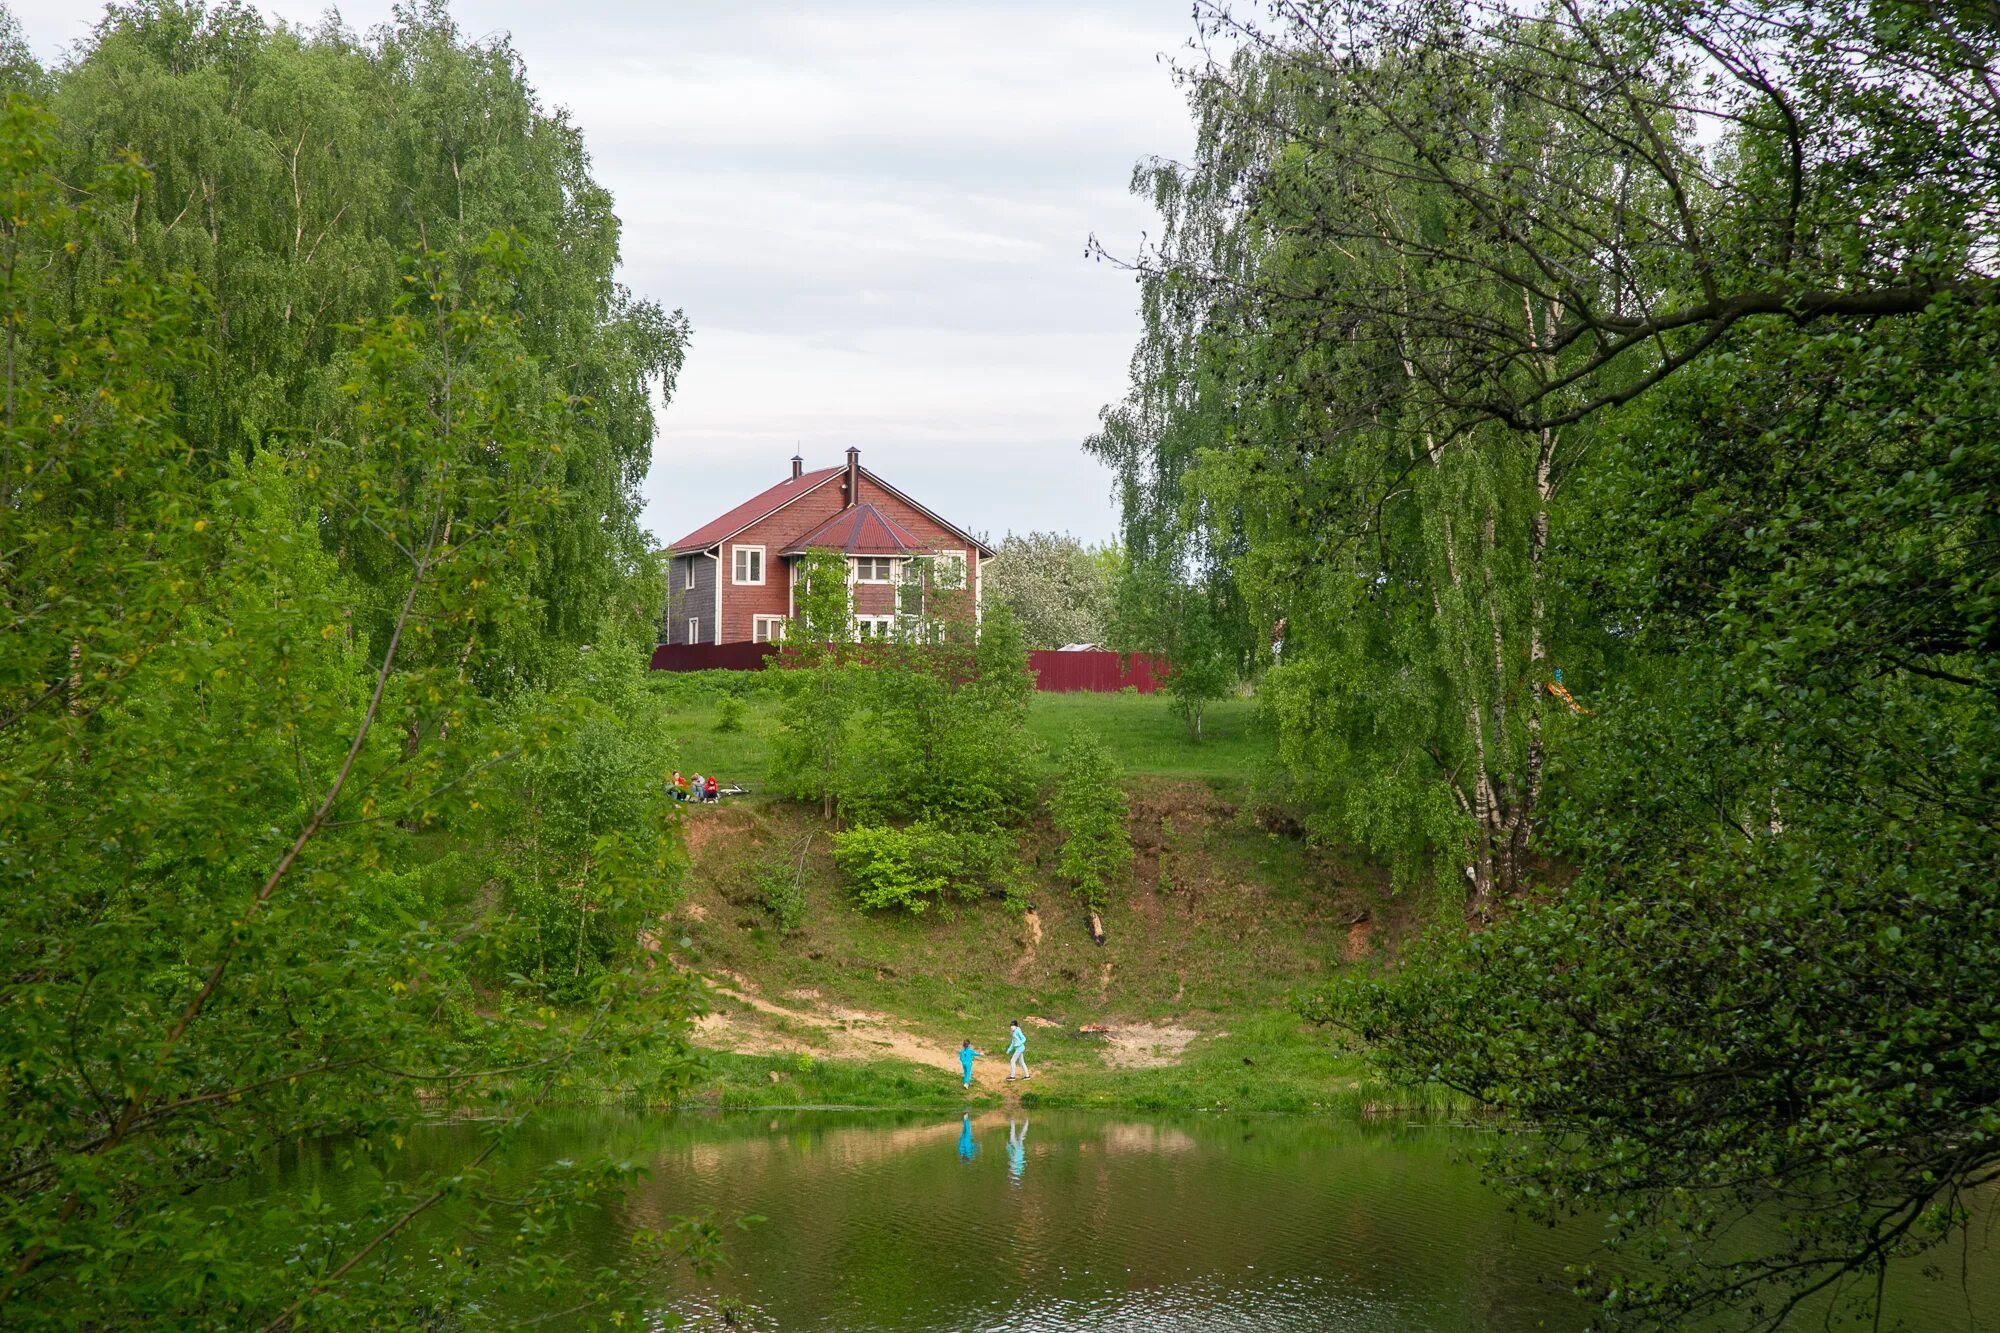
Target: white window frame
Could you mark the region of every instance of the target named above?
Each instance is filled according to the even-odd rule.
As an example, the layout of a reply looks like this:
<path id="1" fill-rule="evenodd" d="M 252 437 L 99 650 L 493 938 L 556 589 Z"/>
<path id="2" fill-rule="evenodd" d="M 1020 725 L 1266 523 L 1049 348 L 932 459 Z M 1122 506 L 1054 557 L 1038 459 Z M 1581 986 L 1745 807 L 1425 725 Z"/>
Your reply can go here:
<path id="1" fill-rule="evenodd" d="M 695 559 L 690 557 L 685 560 L 685 577 L 684 588 L 691 591 L 695 586 Z"/>
<path id="2" fill-rule="evenodd" d="M 852 583 L 889 584 L 896 582 L 899 574 L 898 563 L 895 557 L 873 556 L 850 557 L 850 565 L 853 572 Z M 861 570 L 863 561 L 868 562 L 872 571 L 877 562 L 886 567 L 887 572 L 881 577 L 862 577 Z"/>
<path id="3" fill-rule="evenodd" d="M 968 552 L 961 549 L 950 549 L 937 552 L 933 565 L 934 585 L 943 590 L 963 590 L 968 586 L 969 572 Z M 955 558 L 957 573 L 955 581 L 948 578 L 946 571 Z"/>
<path id="4" fill-rule="evenodd" d="M 759 643 L 779 643 L 783 641 L 788 622 L 787 617 L 774 615 L 760 614 L 753 616 L 752 641 Z"/>
<path id="5" fill-rule="evenodd" d="M 687 631 L 687 637 L 686 641 L 690 646 L 699 643 L 700 627 L 700 621 L 698 617 L 689 617 L 686 623 Z"/>
<path id="6" fill-rule="evenodd" d="M 765 582 L 766 564 L 766 548 L 762 545 L 732 545 L 732 584 L 736 586 L 763 586 Z M 754 553 L 755 558 L 756 578 L 741 577 L 748 556 Z"/>
<path id="7" fill-rule="evenodd" d="M 873 642 L 888 641 L 895 636 L 896 619 L 895 615 L 859 615 L 854 618 L 855 628 L 855 637 L 857 642 Z M 870 630 L 875 631 L 871 637 Z"/>

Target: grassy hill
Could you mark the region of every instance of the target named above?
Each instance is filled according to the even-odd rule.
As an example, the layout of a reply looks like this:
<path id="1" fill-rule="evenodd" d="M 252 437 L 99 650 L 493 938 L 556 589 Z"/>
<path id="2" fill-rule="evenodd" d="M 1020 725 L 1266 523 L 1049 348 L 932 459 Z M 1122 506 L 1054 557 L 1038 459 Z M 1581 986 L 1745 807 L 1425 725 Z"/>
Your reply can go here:
<path id="1" fill-rule="evenodd" d="M 1052 744 L 1079 723 L 1102 735 L 1125 771 L 1136 859 L 1128 890 L 1105 912 L 1106 942 L 1093 943 L 1082 908 L 1052 877 L 1058 840 L 1043 820 L 1022 829 L 1019 845 L 1036 887 L 1026 913 L 989 900 L 913 917 L 856 908 L 832 862 L 831 832 L 814 810 L 762 794 L 775 710 L 765 693 L 741 680 L 682 680 L 669 685 L 679 702 L 667 740 L 674 764 L 743 783 L 752 797 L 684 812 L 691 890 L 663 933 L 672 960 L 707 975 L 717 986 L 697 1040 L 712 1052 L 697 1100 L 733 1105 L 986 1103 L 1012 1094 L 1024 1104 L 1296 1110 L 1411 1105 L 1412 1094 L 1376 1085 L 1334 1035 L 1299 1021 L 1291 1001 L 1406 928 L 1406 914 L 1372 868 L 1302 843 L 1287 820 L 1268 819 L 1255 796 L 1274 756 L 1254 700 L 1229 700 L 1210 711 L 1202 740 L 1192 740 L 1165 700 L 1126 695 L 1036 695 L 1029 722 L 1036 737 Z M 1002 1058 L 982 1060 L 974 1093 L 960 1091 L 953 1057 L 962 1038 L 997 1055 L 1010 1018 L 1027 1024 L 1034 1080 L 1007 1089 Z M 766 905 L 769 885 L 798 883 L 807 905 L 801 928 L 784 932 Z M 723 691 L 741 691 L 741 710 L 722 704 Z M 740 712 L 740 730 L 721 730 L 727 712 Z"/>

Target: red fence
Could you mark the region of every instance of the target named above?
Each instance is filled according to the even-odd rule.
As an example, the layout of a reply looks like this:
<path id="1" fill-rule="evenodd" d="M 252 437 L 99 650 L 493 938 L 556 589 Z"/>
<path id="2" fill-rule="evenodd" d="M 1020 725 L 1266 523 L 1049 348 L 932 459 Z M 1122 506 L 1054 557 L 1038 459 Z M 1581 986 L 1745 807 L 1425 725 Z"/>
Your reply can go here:
<path id="1" fill-rule="evenodd" d="M 1142 653 L 1124 654 L 1101 650 L 1068 652 L 1038 650 L 1029 654 L 1029 667 L 1036 675 L 1036 689 L 1043 692 L 1116 692 L 1130 686 L 1142 694 L 1153 694 L 1158 688 L 1166 666 L 1161 659 Z"/>
<path id="2" fill-rule="evenodd" d="M 1145 654 L 1123 655 L 1112 651 L 1095 650 L 1074 652 L 1036 651 L 1029 654 L 1029 668 L 1035 675 L 1038 692 L 1116 692 L 1130 686 L 1142 694 L 1155 693 L 1165 672 L 1164 660 Z M 713 670 L 758 671 L 766 669 L 769 658 L 779 653 L 779 646 L 762 642 L 695 645 L 661 645 L 655 649 L 650 665 L 653 670 L 676 672 Z"/>
<path id="3" fill-rule="evenodd" d="M 778 651 L 777 644 L 740 642 L 738 643 L 691 645 L 659 645 L 653 654 L 650 665 L 653 670 L 680 672 L 713 670 L 762 671 L 765 667 L 767 658 Z"/>

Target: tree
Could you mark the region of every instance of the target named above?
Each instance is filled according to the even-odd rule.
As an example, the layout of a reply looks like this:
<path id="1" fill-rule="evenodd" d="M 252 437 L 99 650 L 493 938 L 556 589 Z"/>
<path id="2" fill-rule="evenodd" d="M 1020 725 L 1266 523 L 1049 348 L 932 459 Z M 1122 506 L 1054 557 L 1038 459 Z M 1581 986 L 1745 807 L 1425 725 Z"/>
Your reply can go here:
<path id="1" fill-rule="evenodd" d="M 774 746 L 772 769 L 776 782 L 788 795 L 821 803 L 823 819 L 834 819 L 839 795 L 849 783 L 851 722 L 859 701 L 859 664 L 854 660 L 846 558 L 837 551 L 809 550 L 799 566 L 794 592 L 794 608 L 781 661 L 783 700 L 780 709 L 781 729 Z"/>
<path id="2" fill-rule="evenodd" d="M 568 500 L 542 533 L 525 579 L 544 633 L 519 620 L 504 653 L 481 656 L 492 687 L 539 676 L 597 633 L 602 606 L 631 602 L 631 589 L 649 579 L 637 488 L 651 457 L 656 391 L 670 394 L 689 334 L 685 318 L 632 295 L 616 282 L 619 226 L 574 124 L 541 106 L 507 38 L 466 41 L 437 0 L 398 6 L 392 20 L 363 41 L 331 20 L 312 28 L 275 28 L 241 5 L 150 0 L 113 7 L 49 93 L 59 123 L 58 170 L 81 179 L 118 152 L 132 152 L 148 169 L 125 218 L 78 262 L 86 279 L 120 262 L 195 277 L 208 296 L 190 312 L 190 334 L 207 354 L 171 369 L 173 419 L 206 477 L 262 452 L 302 456 L 319 440 L 351 433 L 353 406 L 338 365 L 349 327 L 388 315 L 401 293 L 399 258 L 426 251 L 461 269 L 496 228 L 519 237 L 522 253 L 502 309 L 533 314 L 518 331 L 537 396 L 561 419 L 568 447 L 552 464 Z"/>
<path id="3" fill-rule="evenodd" d="M 1132 495 L 1152 471 L 1197 497 L 1251 604 L 1284 591 L 1288 636 L 1270 690 L 1293 771 L 1321 771 L 1328 824 L 1407 858 L 1467 848 L 1517 877 L 1535 821 L 1581 872 L 1562 901 L 1518 908 L 1480 935 L 1446 934 L 1393 978 L 1338 989 L 1316 1010 L 1367 1035 L 1397 1075 L 1437 1079 L 1523 1115 L 1542 1131 L 1509 1145 L 1503 1178 L 1532 1209 L 1610 1208 L 1655 1275 L 1591 1278 L 1609 1321 L 1668 1326 L 1723 1309 L 1770 1327 L 1808 1298 L 1950 1237 L 1996 1164 L 1987 950 L 1994 904 L 1993 490 L 1991 225 L 2000 185 L 1974 129 L 1996 116 L 1985 10 L 1846 3 L 1732 5 L 1560 0 L 1545 7 L 1281 4 L 1265 26 L 1204 10 L 1242 53 L 1230 66 L 1190 71 L 1204 148 L 1191 170 L 1147 172 L 1170 221 L 1162 248 L 1141 258 L 1150 318 L 1130 420 Z M 1544 714 L 1554 661 L 1593 673 L 1592 715 Z M 1755 1241 L 1734 1225 L 1752 1214 L 1773 1225 Z"/>
<path id="4" fill-rule="evenodd" d="M 314 439 L 312 450 L 199 464 L 173 409 L 180 383 L 207 370 L 195 327 L 205 293 L 120 255 L 121 232 L 148 180 L 128 157 L 76 183 L 58 174 L 57 125 L 16 98 L 0 117 L 0 308 L 7 330 L 7 384 L 0 410 L 0 603 L 9 649 L 0 659 L 0 947 L 9 961 L 0 982 L 0 1128 L 7 1145 L 0 1196 L 0 1308 L 9 1327 L 378 1323 L 449 1317 L 492 1283 L 570 1285 L 527 1241 L 551 1220 L 626 1178 L 607 1164 L 557 1168 L 429 1240 L 402 1231 L 448 1192 L 484 1189 L 497 1138 L 456 1168 L 400 1181 L 369 1171 L 349 1208 L 296 1199 L 248 1209 L 223 1203 L 216 1189 L 303 1138 L 335 1143 L 344 1160 L 384 1165 L 417 1119 L 476 1098 L 510 1120 L 546 1087 L 674 1037 L 682 1002 L 667 986 L 637 1015 L 623 1003 L 638 976 L 608 974 L 586 1013 L 525 1015 L 471 987 L 484 922 L 482 886 L 429 840 L 477 827 L 508 738 L 478 683 L 514 633 L 544 630 L 526 587 L 538 539 L 565 501 L 558 450 L 570 439 L 503 304 L 521 261 L 504 236 L 469 251 L 461 267 L 419 257 L 394 311 L 355 329 L 339 367 L 349 429 Z M 579 1296 L 604 1308 L 623 1300 L 615 1282 Z M 376 562 L 365 581 L 353 569 L 366 545 Z"/>
<path id="5" fill-rule="evenodd" d="M 905 623 L 904 638 L 870 649 L 865 729 L 873 748 L 855 773 L 853 805 L 872 822 L 893 818 L 944 823 L 959 831 L 982 831 L 1018 821 L 1030 802 L 1033 787 L 1028 768 L 1031 750 L 1025 722 L 1034 687 L 1019 629 L 1004 606 L 990 606 L 976 627 L 966 602 L 969 592 L 925 589 L 930 617 Z"/>
<path id="6" fill-rule="evenodd" d="M 1059 757 L 1060 773 L 1051 804 L 1052 820 L 1063 841 L 1057 865 L 1058 874 L 1070 883 L 1082 899 L 1101 938 L 1100 916 L 1113 892 L 1122 885 L 1134 856 L 1127 825 L 1128 804 L 1116 766 L 1096 734 L 1077 728 L 1067 739 Z"/>
<path id="7" fill-rule="evenodd" d="M 1055 649 L 1071 643 L 1104 644 L 1110 637 L 1111 602 L 1117 567 L 1116 548 L 1091 549 L 1065 534 L 1034 532 L 1023 535 L 1010 533 L 1003 539 L 997 558 L 983 567 L 984 594 L 989 604 L 1005 603 L 1020 625 L 1030 648 Z"/>
<path id="8" fill-rule="evenodd" d="M 1130 564 L 1119 587 L 1115 640 L 1122 651 L 1150 653 L 1165 659 L 1165 687 L 1192 738 L 1201 738 L 1206 704 L 1224 697 L 1249 673 L 1242 655 L 1246 621 L 1228 580 L 1207 586 L 1189 585 L 1160 561 Z"/>

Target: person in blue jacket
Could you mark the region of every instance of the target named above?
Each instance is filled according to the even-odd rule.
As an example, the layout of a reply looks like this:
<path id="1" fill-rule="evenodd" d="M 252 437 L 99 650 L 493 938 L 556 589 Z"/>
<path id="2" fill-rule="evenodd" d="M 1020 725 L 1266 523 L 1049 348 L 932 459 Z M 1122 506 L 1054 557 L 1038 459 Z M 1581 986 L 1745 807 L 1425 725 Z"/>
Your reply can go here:
<path id="1" fill-rule="evenodd" d="M 975 1050 L 969 1039 L 963 1042 L 959 1055 L 960 1060 L 963 1070 L 965 1088 L 970 1089 L 972 1082 L 974 1058 L 986 1053 Z"/>
<path id="2" fill-rule="evenodd" d="M 962 1120 L 961 1134 L 958 1145 L 958 1153 L 961 1159 L 968 1162 L 972 1161 L 976 1155 L 977 1147 L 974 1137 L 969 1113 L 966 1113 Z"/>
<path id="3" fill-rule="evenodd" d="M 1011 1022 L 1007 1053 L 1009 1057 L 1009 1073 L 1006 1081 L 1013 1081 L 1016 1076 L 1014 1071 L 1017 1067 L 1020 1071 L 1019 1078 L 1032 1078 L 1025 1061 L 1025 1035 L 1018 1020 Z"/>

